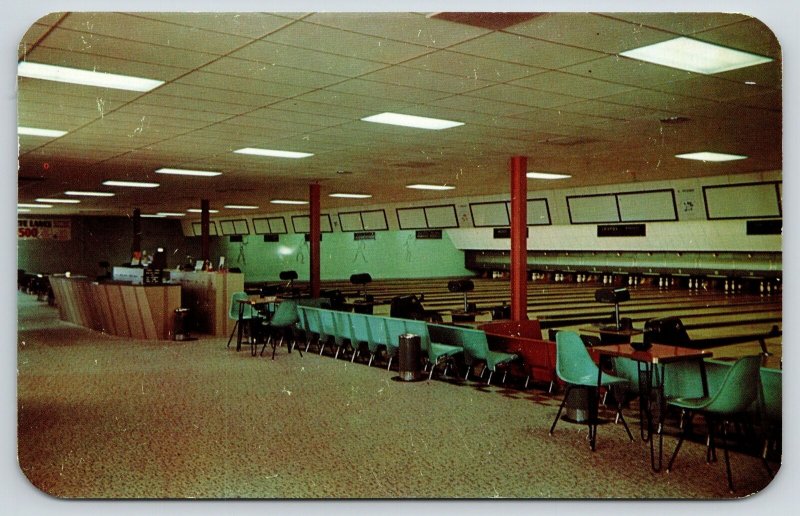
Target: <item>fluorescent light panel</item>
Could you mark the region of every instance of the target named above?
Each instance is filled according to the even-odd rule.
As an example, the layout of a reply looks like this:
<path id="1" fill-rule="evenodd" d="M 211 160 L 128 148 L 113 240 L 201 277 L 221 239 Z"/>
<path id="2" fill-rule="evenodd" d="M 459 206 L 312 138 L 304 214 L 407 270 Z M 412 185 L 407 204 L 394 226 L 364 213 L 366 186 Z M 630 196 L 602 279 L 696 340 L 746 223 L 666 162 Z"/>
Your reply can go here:
<path id="1" fill-rule="evenodd" d="M 165 83 L 165 81 L 78 69 L 24 61 L 18 64 L 18 75 L 23 77 L 75 84 L 133 91 L 147 92 Z"/>
<path id="2" fill-rule="evenodd" d="M 143 218 L 165 218 L 165 216 L 160 214 L 140 214 L 140 217 Z"/>
<path id="3" fill-rule="evenodd" d="M 43 204 L 23 203 L 18 203 L 18 208 L 51 208 L 54 207 L 50 204 Z"/>
<path id="4" fill-rule="evenodd" d="M 194 176 L 211 177 L 221 175 L 221 172 L 199 170 L 183 169 L 163 168 L 158 169 L 154 172 L 161 174 L 182 175 L 190 176 Z"/>
<path id="5" fill-rule="evenodd" d="M 248 205 L 225 205 L 224 208 L 229 209 L 258 209 L 259 207 L 260 206 Z"/>
<path id="6" fill-rule="evenodd" d="M 82 201 L 75 199 L 69 199 L 47 198 L 36 198 L 36 202 L 46 203 L 65 204 L 76 204 Z"/>
<path id="7" fill-rule="evenodd" d="M 713 74 L 769 62 L 774 59 L 742 51 L 716 45 L 685 37 L 679 37 L 674 39 L 622 52 L 620 55 L 656 64 L 703 74 Z"/>
<path id="8" fill-rule="evenodd" d="M 464 123 L 453 121 L 388 112 L 378 114 L 360 119 L 363 121 L 423 129 L 436 130 L 440 130 L 454 127 L 464 125 Z"/>
<path id="9" fill-rule="evenodd" d="M 36 136 L 57 138 L 66 135 L 67 131 L 48 129 L 25 127 L 18 127 L 18 135 Z"/>
<path id="10" fill-rule="evenodd" d="M 679 154 L 674 157 L 683 159 L 696 160 L 707 162 L 722 162 L 746 159 L 748 156 L 708 152 L 706 151 L 702 152 Z"/>
<path id="11" fill-rule="evenodd" d="M 68 191 L 64 192 L 65 195 L 76 196 L 102 197 L 111 197 L 116 195 L 112 192 L 106 192 L 84 191 Z"/>
<path id="12" fill-rule="evenodd" d="M 185 213 L 177 212 L 158 212 L 157 215 L 160 215 L 165 217 L 170 216 L 176 216 L 178 217 L 185 216 Z"/>
<path id="13" fill-rule="evenodd" d="M 454 186 L 444 185 L 420 184 L 414 184 L 408 185 L 405 187 L 411 189 L 430 190 L 441 191 L 448 190 L 452 190 L 456 188 Z"/>
<path id="14" fill-rule="evenodd" d="M 194 213 L 202 213 L 202 209 L 192 208 L 188 209 L 187 208 L 187 212 Z M 207 211 L 210 213 L 218 213 L 219 211 L 220 210 L 210 209 Z"/>
<path id="15" fill-rule="evenodd" d="M 328 195 L 329 197 L 340 198 L 350 198 L 357 199 L 370 198 L 373 196 L 369 194 L 349 193 L 333 193 Z"/>
<path id="16" fill-rule="evenodd" d="M 18 208 L 17 211 L 17 213 L 27 213 L 31 211 L 30 209 L 26 208 Z"/>
<path id="17" fill-rule="evenodd" d="M 253 148 L 249 147 L 240 149 L 234 151 L 234 153 L 262 156 L 271 157 L 289 158 L 296 159 L 309 157 L 315 155 L 311 153 L 290 151 Z"/>
<path id="18" fill-rule="evenodd" d="M 119 180 L 107 180 L 102 183 L 103 185 L 110 186 L 130 187 L 147 188 L 153 188 L 161 186 L 159 183 L 145 182 L 125 181 Z"/>
<path id="19" fill-rule="evenodd" d="M 538 172 L 527 172 L 526 177 L 530 179 L 534 179 L 553 180 L 571 178 L 571 175 L 563 174 L 552 173 Z"/>
<path id="20" fill-rule="evenodd" d="M 271 200 L 270 203 L 275 204 L 300 205 L 308 204 L 308 201 L 295 200 L 275 199 L 276 200 Z"/>

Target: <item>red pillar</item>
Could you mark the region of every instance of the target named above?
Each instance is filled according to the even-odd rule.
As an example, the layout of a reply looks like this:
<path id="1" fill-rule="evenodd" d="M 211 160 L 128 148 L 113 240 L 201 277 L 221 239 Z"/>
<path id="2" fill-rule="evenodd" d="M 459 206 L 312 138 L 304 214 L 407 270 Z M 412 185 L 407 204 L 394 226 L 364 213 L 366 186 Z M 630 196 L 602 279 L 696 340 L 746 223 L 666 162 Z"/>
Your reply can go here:
<path id="1" fill-rule="evenodd" d="M 201 202 L 201 258 L 204 262 L 210 259 L 209 245 L 210 241 L 210 201 L 204 198 Z"/>
<path id="2" fill-rule="evenodd" d="M 139 208 L 135 208 L 132 215 L 133 229 L 133 238 L 131 252 L 131 257 L 136 253 L 140 253 L 142 249 L 141 248 L 141 237 L 142 233 L 141 228 L 141 213 Z"/>
<path id="3" fill-rule="evenodd" d="M 510 159 L 511 191 L 511 249 L 510 258 L 511 280 L 511 320 L 516 321 L 527 320 L 527 179 L 526 175 L 527 169 L 527 156 L 515 156 Z"/>
<path id="4" fill-rule="evenodd" d="M 310 226 L 310 291 L 312 299 L 320 296 L 320 194 L 320 185 L 312 182 L 309 186 L 309 202 L 310 208 L 309 212 Z"/>

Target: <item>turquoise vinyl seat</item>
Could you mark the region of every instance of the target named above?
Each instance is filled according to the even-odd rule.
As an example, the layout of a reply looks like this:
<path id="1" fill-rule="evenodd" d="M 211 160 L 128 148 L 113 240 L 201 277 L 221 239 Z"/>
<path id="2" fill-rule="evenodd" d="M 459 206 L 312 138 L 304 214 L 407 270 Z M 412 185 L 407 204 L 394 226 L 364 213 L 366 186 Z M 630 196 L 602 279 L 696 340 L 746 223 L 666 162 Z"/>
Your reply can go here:
<path id="1" fill-rule="evenodd" d="M 361 344 L 366 344 L 370 354 L 368 366 L 370 366 L 379 350 L 379 345 L 372 336 L 369 325 L 368 318 L 374 317 L 365 314 L 353 313 L 349 313 L 351 325 L 354 351 L 351 361 L 355 359 L 357 353 L 360 349 Z"/>
<path id="2" fill-rule="evenodd" d="M 420 336 L 422 349 L 427 355 L 427 365 L 430 369 L 428 379 L 431 379 L 434 371 L 442 362 L 446 363 L 445 373 L 452 357 L 463 352 L 463 348 L 460 346 L 433 342 L 429 335 L 428 327 L 426 321 L 412 320 L 405 320 L 406 333 L 414 334 Z"/>
<path id="3" fill-rule="evenodd" d="M 386 341 L 385 345 L 388 359 L 387 370 L 391 368 L 391 364 L 393 359 L 397 354 L 399 347 L 399 337 L 407 332 L 406 327 L 406 320 L 392 317 L 383 318 L 386 326 Z"/>
<path id="4" fill-rule="evenodd" d="M 627 387 L 629 383 L 627 379 L 604 373 L 600 376 L 599 368 L 593 361 L 582 340 L 576 332 L 561 330 L 556 335 L 556 374 L 566 385 L 566 391 L 550 430 L 552 435 L 571 390 L 576 387 L 588 388 L 593 394 L 589 400 L 589 410 L 590 416 L 588 420 L 590 447 L 594 451 L 596 442 L 598 395 L 597 390 L 598 386 L 610 389 L 614 387 L 618 388 Z M 616 417 L 622 423 L 631 441 L 634 439 L 622 414 L 621 403 L 617 403 Z"/>
<path id="5" fill-rule="evenodd" d="M 391 364 L 391 355 L 389 355 L 389 349 L 390 341 L 386 323 L 387 318 L 380 316 L 368 316 L 367 319 L 368 328 L 372 339 L 372 349 L 375 349 L 375 354 L 379 353 L 382 350 L 386 350 L 388 361 L 387 370 Z"/>
<path id="6" fill-rule="evenodd" d="M 262 318 L 260 313 L 249 303 L 241 303 L 238 301 L 245 301 L 250 298 L 246 292 L 234 292 L 231 297 L 228 317 L 235 322 L 234 326 L 228 340 L 226 347 L 229 347 L 235 332 L 237 335 L 237 351 L 240 349 L 243 336 L 246 330 L 249 343 L 250 341 L 251 353 L 255 357 L 256 349 L 255 334 L 252 323 L 256 323 L 260 322 Z"/>
<path id="7" fill-rule="evenodd" d="M 289 352 L 291 352 L 295 339 L 294 332 L 294 328 L 299 319 L 297 301 L 287 299 L 280 302 L 271 318 L 263 324 L 269 336 L 263 345 L 260 353 L 262 357 L 267 345 L 271 344 L 273 350 L 272 355 L 272 359 L 274 360 L 276 348 L 283 343 L 285 335 L 288 330 L 292 330 L 292 341 L 288 348 Z M 273 330 L 280 330 L 280 339 L 277 344 L 272 334 Z"/>
<path id="8" fill-rule="evenodd" d="M 754 403 L 763 408 L 763 397 L 760 376 L 761 357 L 757 355 L 739 358 L 726 374 L 719 389 L 712 395 L 688 398 L 677 398 L 668 401 L 668 405 L 681 409 L 682 432 L 666 469 L 670 471 L 688 431 L 690 421 L 694 414 L 703 414 L 707 422 L 709 447 L 707 449 L 706 462 L 710 462 L 714 454 L 716 426 L 717 422 L 721 424 L 723 440 L 727 440 L 727 427 L 730 420 L 747 415 Z M 726 445 L 724 453 L 729 491 L 734 492 L 728 449 Z M 761 458 L 769 474 L 773 474 L 766 460 Z"/>
<path id="9" fill-rule="evenodd" d="M 346 344 L 349 344 L 353 351 L 351 361 L 355 358 L 356 351 L 358 345 L 353 335 L 352 325 L 349 312 L 337 311 L 332 311 L 336 329 L 336 335 L 335 339 L 337 346 L 336 352 L 334 358 L 338 358 L 339 353 Z"/>
<path id="10" fill-rule="evenodd" d="M 323 309 L 312 310 L 312 313 L 316 313 L 319 320 L 319 346 L 320 344 L 319 354 L 322 355 L 327 344 L 336 345 L 336 355 L 338 355 L 338 351 L 341 344 L 341 338 L 338 334 L 335 316 L 333 310 Z"/>

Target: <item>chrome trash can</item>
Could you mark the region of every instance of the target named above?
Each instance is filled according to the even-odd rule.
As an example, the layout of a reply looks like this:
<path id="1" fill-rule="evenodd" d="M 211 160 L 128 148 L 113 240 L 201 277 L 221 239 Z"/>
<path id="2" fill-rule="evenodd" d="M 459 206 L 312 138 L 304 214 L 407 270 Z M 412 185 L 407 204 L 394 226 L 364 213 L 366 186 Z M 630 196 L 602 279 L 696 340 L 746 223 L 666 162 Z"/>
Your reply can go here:
<path id="1" fill-rule="evenodd" d="M 399 336 L 398 362 L 399 376 L 401 381 L 415 381 L 421 378 L 420 364 L 421 348 L 421 339 L 419 335 L 405 333 Z"/>
<path id="2" fill-rule="evenodd" d="M 174 312 L 173 341 L 183 341 L 189 339 L 188 324 L 188 320 L 189 308 L 177 308 Z"/>

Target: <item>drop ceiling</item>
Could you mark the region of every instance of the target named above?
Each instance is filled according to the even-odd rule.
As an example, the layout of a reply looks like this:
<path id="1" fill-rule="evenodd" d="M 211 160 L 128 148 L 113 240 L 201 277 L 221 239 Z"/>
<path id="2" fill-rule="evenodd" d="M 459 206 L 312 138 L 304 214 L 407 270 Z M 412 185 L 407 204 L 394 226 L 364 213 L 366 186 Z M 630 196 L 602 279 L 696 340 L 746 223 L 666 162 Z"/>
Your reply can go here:
<path id="1" fill-rule="evenodd" d="M 572 175 L 558 183 L 529 180 L 530 190 L 560 188 L 781 170 L 781 51 L 774 34 L 758 20 L 739 14 L 661 13 L 536 13 L 487 19 L 491 15 L 433 16 L 422 13 L 206 13 L 54 13 L 39 20 L 27 32 L 19 45 L 18 60 L 165 80 L 165 84 L 145 94 L 19 77 L 18 82 L 18 125 L 69 131 L 60 139 L 20 136 L 18 202 L 63 196 L 64 190 L 114 190 L 115 198 L 81 198 L 82 203 L 35 211 L 39 214 L 125 215 L 131 212 L 184 211 L 209 198 L 212 209 L 229 204 L 258 205 L 263 212 L 286 210 L 268 202 L 276 198 L 307 198 L 309 181 L 320 181 L 325 209 L 367 204 L 417 201 L 508 192 L 507 161 L 511 155 L 527 155 L 530 170 Z M 702 75 L 621 57 L 621 51 L 685 36 L 773 58 L 769 63 L 712 75 Z M 386 111 L 464 122 L 462 126 L 436 132 L 364 122 L 362 118 Z M 719 164 L 675 159 L 675 154 L 704 150 L 744 155 L 748 159 Z M 314 153 L 306 159 L 267 158 L 233 153 L 244 146 Z M 199 178 L 154 174 L 161 167 L 219 171 L 219 177 Z M 160 182 L 160 188 L 141 190 L 101 186 L 106 179 Z M 450 192 L 423 192 L 404 188 L 413 182 L 455 185 Z M 328 198 L 335 191 L 373 194 L 366 200 Z"/>

